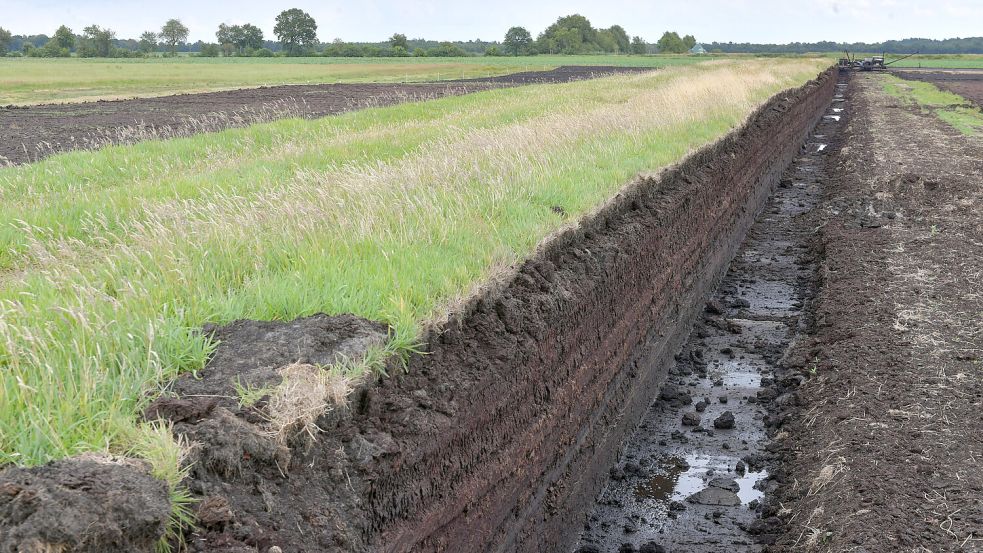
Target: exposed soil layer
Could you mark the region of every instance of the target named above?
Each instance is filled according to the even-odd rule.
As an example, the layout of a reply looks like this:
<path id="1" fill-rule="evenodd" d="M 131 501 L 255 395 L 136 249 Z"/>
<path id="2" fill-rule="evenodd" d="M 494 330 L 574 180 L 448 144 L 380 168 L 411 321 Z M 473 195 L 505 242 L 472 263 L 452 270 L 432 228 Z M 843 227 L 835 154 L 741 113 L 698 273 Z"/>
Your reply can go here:
<path id="1" fill-rule="evenodd" d="M 6 468 L 0 475 L 0 553 L 41 553 L 71 551 L 85 551 L 113 553 L 129 553 L 135 551 L 153 551 L 155 545 L 164 532 L 171 510 L 166 484 L 148 474 L 149 468 L 145 463 L 128 460 L 116 460 L 92 456 L 82 456 L 77 458 L 60 460 L 36 469 Z"/>
<path id="2" fill-rule="evenodd" d="M 807 378 L 801 372 L 788 370 L 781 362 L 807 322 L 809 302 L 815 290 L 817 258 L 811 247 L 814 224 L 813 210 L 819 200 L 826 177 L 826 159 L 834 146 L 844 111 L 837 101 L 823 118 L 759 216 L 676 359 L 666 383 L 621 448 L 622 453 L 585 524 L 577 553 L 657 551 L 716 552 L 725 546 L 728 551 L 759 551 L 762 543 L 773 542 L 780 527 L 770 495 L 778 484 L 771 477 L 773 457 L 767 445 L 789 410 L 797 404 L 796 386 Z"/>
<path id="3" fill-rule="evenodd" d="M 892 72 L 897 76 L 904 79 L 929 82 L 944 90 L 954 93 L 970 100 L 983 110 L 983 70 L 900 70 Z"/>
<path id="4" fill-rule="evenodd" d="M 288 323 L 239 322 L 224 328 L 204 329 L 221 340 L 216 353 L 200 375 L 183 377 L 145 416 L 173 421 L 175 432 L 194 444 L 189 488 L 199 500 L 196 527 L 187 537 L 191 551 L 253 552 L 470 551 L 564 552 L 573 546 L 586 515 L 618 455 L 623 437 L 637 422 L 667 378 L 671 363 L 755 218 L 829 104 L 836 78 L 830 71 L 801 88 L 778 95 L 755 112 L 744 126 L 658 175 L 637 180 L 579 225 L 556 236 L 504 281 L 471 302 L 455 319 L 429 334 L 425 353 L 411 356 L 405 370 L 393 359 L 388 377 L 361 384 L 347 403 L 282 434 L 270 424 L 279 417 L 270 387 L 295 380 L 298 399 L 322 406 L 331 390 L 322 388 L 320 364 L 352 356 L 382 338 L 385 327 L 359 318 L 317 316 Z"/>
<path id="5" fill-rule="evenodd" d="M 98 148 L 111 144 L 131 143 L 142 140 L 183 136 L 293 117 L 317 118 L 354 110 L 463 94 L 500 87 L 542 83 L 562 83 L 621 73 L 651 70 L 645 68 L 590 66 L 567 66 L 548 71 L 522 72 L 499 77 L 434 83 L 293 85 L 112 101 L 15 107 L 0 107 L 0 163 L 18 164 L 32 162 L 61 151 Z"/>
<path id="6" fill-rule="evenodd" d="M 814 326 L 789 357 L 789 364 L 814 375 L 797 390 L 803 408 L 786 422 L 775 443 L 785 468 L 778 497 L 785 509 L 779 513 L 788 526 L 773 550 L 894 552 L 899 551 L 978 551 L 983 549 L 983 418 L 983 331 L 980 322 L 983 304 L 983 138 L 965 136 L 931 114 L 902 104 L 884 93 L 878 75 L 856 74 L 846 99 L 851 113 L 843 148 L 833 153 L 831 177 L 819 212 L 817 250 L 824 252 Z"/>
<path id="7" fill-rule="evenodd" d="M 669 363 L 761 206 L 830 101 L 835 82 L 828 72 L 817 81 L 767 102 L 742 128 L 658 176 L 635 181 L 596 214 L 551 241 L 501 285 L 478 298 L 453 321 L 428 336 L 426 354 L 412 356 L 405 371 L 394 363 L 389 376 L 359 387 L 347 409 L 338 408 L 316 419 L 316 441 L 301 431 L 285 442 L 272 439 L 263 422 L 272 416 L 264 398 L 248 407 L 229 400 L 232 375 L 260 375 L 261 382 L 274 383 L 278 365 L 296 362 L 295 355 L 256 357 L 241 348 L 232 329 L 218 329 L 228 337 L 199 379 L 178 381 L 180 406 L 150 413 L 175 420 L 175 431 L 200 444 L 190 489 L 209 506 L 189 544 L 196 551 L 266 551 L 274 545 L 286 552 L 341 551 L 565 551 L 572 546 L 587 510 L 603 483 L 624 434 L 635 423 L 667 376 Z M 291 332 L 318 336 L 304 329 L 313 324 L 337 327 L 330 317 L 294 322 Z M 264 332 L 248 331 L 249 351 L 264 350 Z M 366 340 L 383 329 L 349 318 Z M 331 355 L 338 341 L 331 341 L 323 355 Z"/>

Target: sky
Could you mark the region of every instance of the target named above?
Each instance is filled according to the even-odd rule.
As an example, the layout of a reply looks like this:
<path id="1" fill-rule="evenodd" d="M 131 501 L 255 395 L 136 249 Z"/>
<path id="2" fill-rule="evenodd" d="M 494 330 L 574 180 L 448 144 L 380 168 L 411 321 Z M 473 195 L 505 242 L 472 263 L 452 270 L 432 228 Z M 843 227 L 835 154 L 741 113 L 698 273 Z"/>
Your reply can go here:
<path id="1" fill-rule="evenodd" d="M 915 37 L 939 39 L 983 35 L 983 0 L 545 0 L 484 0 L 479 2 L 464 0 L 291 0 L 287 3 L 253 0 L 180 0 L 124 2 L 117 0 L 0 0 L 0 25 L 15 34 L 51 34 L 63 23 L 77 32 L 93 23 L 115 30 L 118 38 L 138 38 L 143 31 L 158 30 L 166 20 L 175 16 L 190 28 L 189 41 L 214 42 L 217 25 L 251 23 L 261 28 L 268 39 L 272 39 L 275 15 L 288 8 L 301 8 L 317 20 L 319 40 L 384 41 L 394 33 L 437 40 L 501 40 L 509 26 L 524 26 L 535 36 L 558 17 L 579 12 L 599 28 L 620 24 L 631 35 L 638 35 L 654 43 L 666 29 L 693 35 L 700 41 L 778 43 L 819 41 L 870 42 Z"/>

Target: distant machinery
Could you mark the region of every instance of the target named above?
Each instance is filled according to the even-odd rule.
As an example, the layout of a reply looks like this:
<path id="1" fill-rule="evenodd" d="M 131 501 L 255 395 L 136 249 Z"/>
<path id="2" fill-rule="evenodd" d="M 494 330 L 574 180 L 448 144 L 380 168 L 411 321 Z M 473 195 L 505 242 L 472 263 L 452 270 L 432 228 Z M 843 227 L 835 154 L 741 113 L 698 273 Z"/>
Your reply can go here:
<path id="1" fill-rule="evenodd" d="M 884 55 L 861 58 L 853 57 L 849 52 L 845 52 L 845 57 L 838 59 L 838 66 L 840 71 L 860 70 L 861 71 L 872 71 L 885 70 L 889 65 L 913 56 L 919 52 L 917 52 L 903 56 L 887 62 Z"/>

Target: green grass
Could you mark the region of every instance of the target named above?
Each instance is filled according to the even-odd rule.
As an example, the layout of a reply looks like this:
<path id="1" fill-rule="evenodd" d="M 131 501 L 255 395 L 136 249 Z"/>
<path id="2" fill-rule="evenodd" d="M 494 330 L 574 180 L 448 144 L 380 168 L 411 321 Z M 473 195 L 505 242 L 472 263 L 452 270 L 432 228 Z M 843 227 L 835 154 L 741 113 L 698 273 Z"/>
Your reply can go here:
<path id="1" fill-rule="evenodd" d="M 240 318 L 287 320 L 316 313 L 352 313 L 392 325 L 390 343 L 373 354 L 373 366 L 386 356 L 411 354 L 425 326 L 443 319 L 482 284 L 519 263 L 546 237 L 603 203 L 637 173 L 661 168 L 740 125 L 754 108 L 776 92 L 812 78 L 827 63 L 816 59 L 711 63 L 575 83 L 515 88 L 357 112 L 316 120 L 289 120 L 185 138 L 56 155 L 32 165 L 0 169 L 0 439 L 0 463 L 31 465 L 92 450 L 148 457 L 181 506 L 179 448 L 162 428 L 138 423 L 135 416 L 161 384 L 183 372 L 202 369 L 213 346 L 196 332 L 205 322 L 224 323 Z M 357 378 L 361 365 L 350 368 L 345 378 Z"/>
<path id="2" fill-rule="evenodd" d="M 918 55 L 897 62 L 891 65 L 892 68 L 931 68 L 954 69 L 964 68 L 965 69 L 983 69 L 983 55 L 973 54 L 963 54 L 959 55 Z M 888 55 L 887 61 L 901 56 L 894 56 Z"/>
<path id="3" fill-rule="evenodd" d="M 560 65 L 604 65 L 658 67 L 693 63 L 707 58 L 677 56 L 568 56 L 429 58 L 202 58 L 82 59 L 0 58 L 0 104 L 32 104 L 161 95 L 269 85 L 350 82 L 394 82 L 442 80 L 499 75 L 517 71 L 551 69 Z"/>
<path id="4" fill-rule="evenodd" d="M 909 105 L 919 106 L 925 112 L 931 112 L 941 119 L 967 136 L 973 136 L 983 133 L 983 111 L 961 96 L 940 89 L 931 83 L 919 81 L 904 80 L 891 75 L 882 75 L 882 84 L 885 92 Z"/>

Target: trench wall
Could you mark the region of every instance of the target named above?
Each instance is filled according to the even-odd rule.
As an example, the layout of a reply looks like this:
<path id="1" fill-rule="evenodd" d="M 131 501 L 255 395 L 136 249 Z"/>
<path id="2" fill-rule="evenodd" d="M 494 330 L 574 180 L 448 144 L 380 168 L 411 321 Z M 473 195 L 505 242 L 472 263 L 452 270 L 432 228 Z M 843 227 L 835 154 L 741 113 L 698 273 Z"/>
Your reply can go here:
<path id="1" fill-rule="evenodd" d="M 510 281 L 474 302 L 463 316 L 430 335 L 428 352 L 411 360 L 408 372 L 362 391 L 355 416 L 363 433 L 384 428 L 398 445 L 398 452 L 381 458 L 366 482 L 364 538 L 373 550 L 391 552 L 482 551 L 567 552 L 576 539 L 588 507 L 617 456 L 620 443 L 665 380 L 669 362 L 685 340 L 693 322 L 769 194 L 830 102 L 836 78 L 830 71 L 800 88 L 779 94 L 754 113 L 742 127 L 655 177 L 639 179 L 578 227 L 555 238 L 523 266 Z M 427 398 L 425 405 L 406 401 L 411 397 Z"/>

